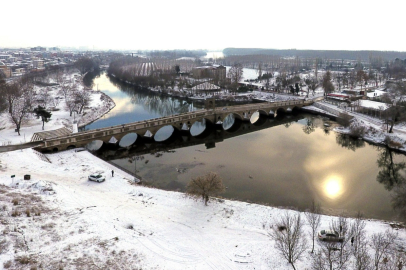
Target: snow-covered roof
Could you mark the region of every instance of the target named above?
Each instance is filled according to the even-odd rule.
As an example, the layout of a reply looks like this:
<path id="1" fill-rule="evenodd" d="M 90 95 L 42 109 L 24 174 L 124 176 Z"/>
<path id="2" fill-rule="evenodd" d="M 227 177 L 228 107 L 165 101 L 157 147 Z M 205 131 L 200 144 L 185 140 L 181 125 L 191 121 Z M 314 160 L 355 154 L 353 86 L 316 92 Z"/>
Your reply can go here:
<path id="1" fill-rule="evenodd" d="M 389 106 L 385 103 L 368 100 L 360 100 L 355 102 L 361 107 L 368 108 L 376 110 L 381 110 L 383 111 L 389 108 Z M 358 103 L 359 101 L 359 105 Z"/>
<path id="2" fill-rule="evenodd" d="M 182 57 L 175 60 L 190 60 L 194 61 L 196 59 L 193 57 Z"/>
<path id="3" fill-rule="evenodd" d="M 385 91 L 379 90 L 374 90 L 376 91 L 367 93 L 367 96 L 370 97 L 375 97 L 380 96 L 386 93 Z"/>
<path id="4" fill-rule="evenodd" d="M 199 84 L 191 88 L 193 90 L 219 90 L 220 88 L 220 87 L 210 83 L 206 82 Z"/>

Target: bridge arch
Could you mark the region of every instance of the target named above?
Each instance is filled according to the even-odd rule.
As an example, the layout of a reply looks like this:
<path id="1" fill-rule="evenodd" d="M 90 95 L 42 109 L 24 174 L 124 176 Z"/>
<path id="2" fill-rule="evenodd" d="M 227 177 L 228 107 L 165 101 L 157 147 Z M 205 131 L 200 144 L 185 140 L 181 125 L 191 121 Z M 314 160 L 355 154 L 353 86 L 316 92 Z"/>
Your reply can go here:
<path id="1" fill-rule="evenodd" d="M 76 145 L 70 145 L 65 149 L 70 150 L 76 148 Z"/>
<path id="2" fill-rule="evenodd" d="M 181 126 L 178 129 L 177 125 L 165 125 L 157 130 L 157 131 L 153 136 L 153 140 L 156 142 L 164 142 L 168 141 L 173 138 L 176 134 L 179 134 Z"/>
<path id="3" fill-rule="evenodd" d="M 214 125 L 214 123 L 208 119 L 206 118 L 201 118 L 203 119 L 194 121 L 190 128 L 190 135 L 194 137 L 202 136 L 207 133 L 207 131 L 211 129 Z"/>
<path id="4" fill-rule="evenodd" d="M 257 110 L 252 114 L 249 120 L 251 124 L 256 125 L 262 125 L 268 118 L 268 113 L 266 111 L 262 110 Z"/>
<path id="5" fill-rule="evenodd" d="M 133 145 L 139 140 L 140 140 L 140 136 L 136 133 L 134 132 L 130 132 L 125 135 L 120 139 L 119 144 L 120 147 L 129 147 Z"/>
<path id="6" fill-rule="evenodd" d="M 222 122 L 222 126 L 224 130 L 229 131 L 237 130 L 240 126 L 243 120 L 243 118 L 240 114 L 236 113 L 231 113 L 224 117 L 224 118 Z"/>
<path id="7" fill-rule="evenodd" d="M 294 106 L 292 109 L 292 113 L 298 113 L 300 111 L 301 107 L 297 106 Z"/>
<path id="8" fill-rule="evenodd" d="M 283 108 L 281 107 L 277 109 L 276 112 L 276 116 L 282 116 L 282 115 L 286 114 L 286 110 Z"/>

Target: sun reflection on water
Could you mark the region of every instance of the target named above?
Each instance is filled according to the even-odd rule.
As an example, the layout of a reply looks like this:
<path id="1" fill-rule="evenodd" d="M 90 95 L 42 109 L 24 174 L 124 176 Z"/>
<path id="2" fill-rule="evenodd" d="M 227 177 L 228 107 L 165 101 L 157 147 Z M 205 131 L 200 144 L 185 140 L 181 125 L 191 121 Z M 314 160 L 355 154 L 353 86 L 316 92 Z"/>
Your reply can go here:
<path id="1" fill-rule="evenodd" d="M 332 199 L 334 199 L 338 197 L 343 193 L 342 180 L 340 177 L 335 176 L 331 176 L 325 181 L 324 186 L 324 192 L 326 196 Z"/>

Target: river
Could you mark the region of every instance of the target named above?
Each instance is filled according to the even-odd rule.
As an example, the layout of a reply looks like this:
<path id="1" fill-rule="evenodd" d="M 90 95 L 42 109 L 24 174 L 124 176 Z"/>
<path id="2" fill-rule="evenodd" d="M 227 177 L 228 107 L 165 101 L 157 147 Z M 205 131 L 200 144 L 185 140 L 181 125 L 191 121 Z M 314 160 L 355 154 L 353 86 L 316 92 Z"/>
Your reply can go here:
<path id="1" fill-rule="evenodd" d="M 353 216 L 358 210 L 369 218 L 392 220 L 401 220 L 399 214 L 392 208 L 391 197 L 392 179 L 383 177 L 390 166 L 394 167 L 406 161 L 405 156 L 371 145 L 360 140 L 354 140 L 331 131 L 336 123 L 323 117 L 307 114 L 297 114 L 278 119 L 265 119 L 261 125 L 244 124 L 237 130 L 233 132 L 210 130 L 202 139 L 184 135 L 176 137 L 173 142 L 164 144 L 143 144 L 127 151 L 106 150 L 98 155 L 128 170 L 135 171 L 149 184 L 162 189 L 184 191 L 186 185 L 191 178 L 213 171 L 221 176 L 227 189 L 222 195 L 226 198 L 290 208 L 306 209 L 313 199 L 321 204 L 324 213 L 337 215 L 343 213 Z M 158 117 L 196 109 L 199 105 L 175 98 L 159 96 L 148 91 L 125 86 L 103 74 L 94 79 L 93 88 L 101 90 L 112 98 L 116 103 L 116 107 L 102 118 L 87 126 L 86 130 Z M 134 155 L 141 155 L 143 159 L 131 163 L 128 158 Z M 383 183 L 377 181 L 378 174 L 382 176 L 378 179 Z"/>

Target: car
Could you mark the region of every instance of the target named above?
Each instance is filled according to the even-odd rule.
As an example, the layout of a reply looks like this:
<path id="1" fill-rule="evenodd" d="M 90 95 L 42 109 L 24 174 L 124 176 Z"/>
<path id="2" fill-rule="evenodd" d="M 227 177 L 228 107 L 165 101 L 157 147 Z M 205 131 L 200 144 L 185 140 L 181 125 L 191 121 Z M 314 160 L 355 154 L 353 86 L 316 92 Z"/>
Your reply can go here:
<path id="1" fill-rule="evenodd" d="M 344 237 L 340 235 L 337 231 L 331 230 L 322 230 L 318 232 L 318 239 L 322 241 L 338 242 L 342 242 L 344 241 Z"/>
<path id="2" fill-rule="evenodd" d="M 93 174 L 88 176 L 88 180 L 93 181 L 100 182 L 98 183 L 105 181 L 105 177 L 103 175 L 99 174 Z"/>

